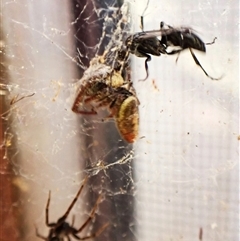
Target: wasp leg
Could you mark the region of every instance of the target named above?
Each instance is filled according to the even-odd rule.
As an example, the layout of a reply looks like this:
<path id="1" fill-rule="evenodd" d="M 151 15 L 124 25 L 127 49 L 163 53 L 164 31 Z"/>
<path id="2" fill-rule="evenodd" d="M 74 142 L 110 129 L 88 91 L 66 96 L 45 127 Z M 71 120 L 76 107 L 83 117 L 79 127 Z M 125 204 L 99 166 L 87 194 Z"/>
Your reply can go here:
<path id="1" fill-rule="evenodd" d="M 145 63 L 146 77 L 143 79 L 138 81 L 145 81 L 149 76 L 148 66 L 147 62 L 151 61 L 151 56 L 147 54 L 143 53 L 140 53 L 144 55 L 144 57 L 146 57 Z"/>
<path id="2" fill-rule="evenodd" d="M 195 55 L 192 49 L 190 47 L 189 49 L 193 58 L 195 62 L 203 71 L 207 77 L 213 80 L 219 80 L 223 77 L 222 76 L 218 78 L 214 78 L 209 75 L 208 74 L 202 66 Z"/>
<path id="3" fill-rule="evenodd" d="M 166 52 L 167 55 L 172 55 L 180 53 L 182 50 L 183 52 L 183 49 L 179 49 L 177 50 L 173 50 L 170 52 Z"/>
<path id="4" fill-rule="evenodd" d="M 178 55 L 175 62 L 177 63 L 181 52 L 183 49 L 178 49 L 180 50 L 174 50 L 170 52 L 166 52 L 167 55 L 171 55 L 178 54 Z"/>

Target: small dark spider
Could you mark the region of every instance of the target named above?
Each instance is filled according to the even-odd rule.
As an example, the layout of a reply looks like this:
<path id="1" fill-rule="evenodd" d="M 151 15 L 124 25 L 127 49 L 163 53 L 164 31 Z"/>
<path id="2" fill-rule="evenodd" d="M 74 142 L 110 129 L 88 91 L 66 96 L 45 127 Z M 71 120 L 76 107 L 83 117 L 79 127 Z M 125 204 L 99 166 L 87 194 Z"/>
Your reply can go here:
<path id="1" fill-rule="evenodd" d="M 161 22 L 159 30 L 144 31 L 131 35 L 126 39 L 125 43 L 127 48 L 129 52 L 139 57 L 145 57 L 145 68 L 147 75 L 145 81 L 149 75 L 147 62 L 151 61 L 151 56 L 149 55 L 159 56 L 163 54 L 171 55 L 179 53 L 185 49 L 189 49 L 192 56 L 196 64 L 202 69 L 206 76 L 213 80 L 218 80 L 221 78 L 214 78 L 209 75 L 201 65 L 194 53 L 192 49 L 195 49 L 206 53 L 205 43 L 195 34 L 193 29 L 189 28 L 182 27 L 178 28 L 174 28 Z M 216 38 L 215 38 L 213 42 L 208 44 L 213 44 Z M 171 51 L 167 50 L 172 47 Z"/>
<path id="2" fill-rule="evenodd" d="M 47 237 L 45 237 L 38 233 L 37 227 L 36 230 L 36 236 L 46 241 L 64 241 L 65 237 L 69 241 L 71 241 L 70 236 L 73 236 L 75 239 L 80 240 L 84 240 L 93 238 L 99 236 L 109 224 L 107 223 L 104 225 L 96 232 L 90 235 L 83 237 L 79 237 L 78 234 L 87 226 L 94 216 L 99 203 L 101 200 L 101 194 L 98 198 L 89 216 L 86 220 L 81 226 L 81 227 L 77 229 L 73 227 L 74 221 L 74 217 L 71 226 L 66 220 L 71 210 L 75 204 L 77 200 L 80 195 L 83 188 L 88 179 L 89 178 L 85 178 L 84 183 L 83 183 L 74 199 L 63 216 L 58 219 L 56 223 L 50 223 L 49 220 L 49 209 L 51 194 L 49 191 L 49 195 L 45 211 L 46 218 L 45 222 L 46 226 L 50 228 L 49 233 Z"/>

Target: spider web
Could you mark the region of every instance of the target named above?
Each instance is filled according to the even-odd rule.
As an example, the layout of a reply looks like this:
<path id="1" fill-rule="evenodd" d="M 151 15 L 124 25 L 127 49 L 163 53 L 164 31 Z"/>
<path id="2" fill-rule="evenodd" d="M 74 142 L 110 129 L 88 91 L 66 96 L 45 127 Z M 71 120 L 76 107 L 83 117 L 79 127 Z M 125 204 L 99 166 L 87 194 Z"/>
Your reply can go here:
<path id="1" fill-rule="evenodd" d="M 145 12 L 147 1 L 129 1 L 128 8 L 121 7 L 123 15 L 119 14 L 120 3 L 116 1 L 76 1 L 70 2 L 48 1 L 47 5 L 41 1 L 6 1 L 2 4 L 3 34 L 1 42 L 3 74 L 1 78 L 0 93 L 4 102 L 1 118 L 6 127 L 3 132 L 0 146 L 3 153 L 3 162 L 5 166 L 1 168 L 3 194 L 8 193 L 8 184 L 12 185 L 10 194 L 11 202 L 3 208 L 3 240 L 8 240 L 5 235 L 12 233 L 16 240 L 36 240 L 34 224 L 38 227 L 40 233 L 47 237 L 48 229 L 45 225 L 45 207 L 49 190 L 51 190 L 50 221 L 55 222 L 65 211 L 74 197 L 85 175 L 91 176 L 68 219 L 71 224 L 73 214 L 75 218 L 74 226 L 79 227 L 87 217 L 100 192 L 104 194 L 93 223 L 80 236 L 91 233 L 104 223 L 110 222 L 110 226 L 96 240 L 212 240 L 237 240 L 238 234 L 238 137 L 238 51 L 239 46 L 238 29 L 230 28 L 238 19 L 238 7 L 231 2 L 213 0 L 176 2 L 176 0 L 160 1 L 151 0 Z M 140 135 L 134 146 L 126 144 L 119 135 L 113 120 L 103 121 L 101 113 L 95 116 L 78 116 L 70 110 L 81 78 L 94 55 L 102 55 L 105 50 L 121 45 L 130 28 L 132 33 L 140 31 L 140 16 L 144 14 L 144 30 L 158 29 L 160 20 L 174 26 L 189 26 L 197 30 L 198 35 L 206 42 L 210 42 L 215 37 L 219 38 L 216 43 L 207 47 L 207 54 L 204 56 L 196 52 L 197 57 L 211 75 L 219 76 L 224 73 L 224 78 L 219 81 L 210 81 L 195 64 L 187 50 L 181 54 L 176 65 L 174 56 L 160 56 L 149 62 L 149 78 L 144 82 L 138 82 L 145 76 L 144 59 L 132 57 L 132 78 L 140 103 Z"/>

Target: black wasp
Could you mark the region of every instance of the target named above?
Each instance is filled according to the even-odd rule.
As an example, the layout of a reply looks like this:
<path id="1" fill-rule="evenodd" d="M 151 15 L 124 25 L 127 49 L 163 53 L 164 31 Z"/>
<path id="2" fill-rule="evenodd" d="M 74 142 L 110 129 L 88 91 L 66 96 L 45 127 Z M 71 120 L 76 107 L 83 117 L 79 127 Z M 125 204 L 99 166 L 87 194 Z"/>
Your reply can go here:
<path id="1" fill-rule="evenodd" d="M 192 56 L 196 64 L 202 69 L 206 76 L 213 80 L 218 80 L 221 78 L 214 78 L 209 75 L 201 65 L 194 53 L 192 49 L 195 49 L 206 53 L 205 43 L 195 34 L 193 29 L 184 27 L 177 28 L 173 28 L 172 26 L 164 24 L 164 22 L 160 22 L 160 30 L 145 31 L 139 32 L 129 36 L 125 42 L 127 48 L 130 53 L 134 54 L 139 57 L 145 57 L 145 68 L 147 75 L 145 81 L 149 75 L 147 62 L 151 61 L 151 56 L 149 55 L 159 56 L 163 54 L 171 55 L 179 53 L 185 49 L 189 49 Z M 215 38 L 212 43 L 207 44 L 213 44 L 216 38 Z"/>

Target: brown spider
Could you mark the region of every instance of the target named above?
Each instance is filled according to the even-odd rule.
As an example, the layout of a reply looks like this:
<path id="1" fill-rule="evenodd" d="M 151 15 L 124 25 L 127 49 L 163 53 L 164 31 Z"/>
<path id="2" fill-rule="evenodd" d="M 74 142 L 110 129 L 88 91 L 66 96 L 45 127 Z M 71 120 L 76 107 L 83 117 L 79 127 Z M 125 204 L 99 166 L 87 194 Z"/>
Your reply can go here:
<path id="1" fill-rule="evenodd" d="M 139 118 L 139 113 L 138 108 L 139 102 L 134 89 L 130 81 L 125 81 L 120 73 L 121 72 L 115 65 L 114 70 L 109 66 L 103 63 L 107 60 L 103 56 L 94 58 L 91 62 L 89 68 L 85 72 L 81 82 L 83 83 L 80 87 L 72 108 L 72 111 L 79 114 L 86 114 L 90 115 L 97 114 L 97 109 L 107 106 L 110 112 L 109 118 L 115 118 L 117 127 L 121 135 L 126 141 L 130 143 L 134 142 L 138 134 Z"/>
<path id="2" fill-rule="evenodd" d="M 73 227 L 74 221 L 74 217 L 71 226 L 66 220 L 70 212 L 77 200 L 88 178 L 85 178 L 84 183 L 83 183 L 74 199 L 63 216 L 58 219 L 56 223 L 50 223 L 49 220 L 49 206 L 50 202 L 51 192 L 49 192 L 49 195 L 45 211 L 46 218 L 45 222 L 46 226 L 50 228 L 49 233 L 47 237 L 45 237 L 38 233 L 37 227 L 36 230 L 36 236 L 46 241 L 64 241 L 66 237 L 68 241 L 71 241 L 70 236 L 70 235 L 74 237 L 75 239 L 80 240 L 84 240 L 96 237 L 100 235 L 109 224 L 107 223 L 104 225 L 96 232 L 90 235 L 88 235 L 84 237 L 79 237 L 78 234 L 79 233 L 87 226 L 94 216 L 96 212 L 97 207 L 101 199 L 101 194 L 98 198 L 89 216 L 86 220 L 81 226 L 81 227 L 77 229 Z"/>

